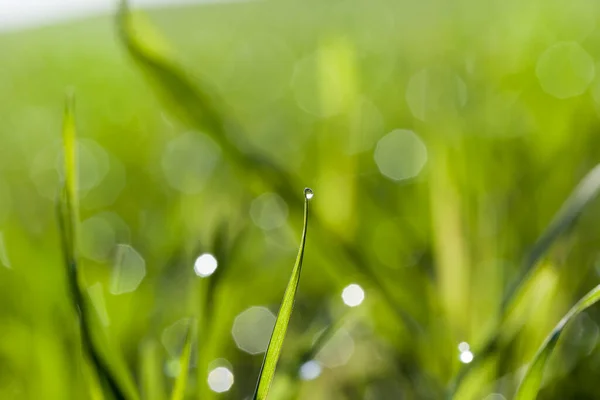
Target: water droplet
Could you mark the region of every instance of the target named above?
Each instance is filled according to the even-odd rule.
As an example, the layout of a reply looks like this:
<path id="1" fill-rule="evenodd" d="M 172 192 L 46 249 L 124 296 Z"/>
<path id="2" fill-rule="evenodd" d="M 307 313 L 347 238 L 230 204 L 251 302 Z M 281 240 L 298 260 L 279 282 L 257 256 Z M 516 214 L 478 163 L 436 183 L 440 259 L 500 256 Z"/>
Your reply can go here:
<path id="1" fill-rule="evenodd" d="M 355 307 L 359 305 L 363 302 L 365 297 L 365 293 L 361 286 L 357 284 L 351 284 L 343 289 L 342 296 L 343 301 L 347 306 L 351 307 Z"/>
<path id="2" fill-rule="evenodd" d="M 313 380 L 320 376 L 322 369 L 321 365 L 316 360 L 311 360 L 306 362 L 301 366 L 299 371 L 299 375 L 301 379 L 306 381 Z"/>
<path id="3" fill-rule="evenodd" d="M 197 276 L 203 277 L 207 277 L 213 274 L 216 270 L 218 266 L 217 259 L 213 255 L 208 253 L 204 253 L 197 258 L 194 264 L 194 270 Z"/>
<path id="4" fill-rule="evenodd" d="M 228 368 L 224 367 L 218 367 L 209 372 L 208 378 L 208 383 L 210 388 L 215 392 L 220 393 L 228 391 L 234 383 L 234 375 Z"/>
<path id="5" fill-rule="evenodd" d="M 304 190 L 305 198 L 309 200 L 313 198 L 314 194 L 314 192 L 309 188 L 305 188 Z"/>
<path id="6" fill-rule="evenodd" d="M 470 347 L 468 343 L 466 342 L 460 342 L 458 346 L 459 351 L 462 352 L 469 351 L 470 349 Z"/>
<path id="7" fill-rule="evenodd" d="M 473 361 L 474 356 L 472 352 L 467 350 L 468 351 L 461 352 L 459 358 L 462 363 L 467 364 Z"/>

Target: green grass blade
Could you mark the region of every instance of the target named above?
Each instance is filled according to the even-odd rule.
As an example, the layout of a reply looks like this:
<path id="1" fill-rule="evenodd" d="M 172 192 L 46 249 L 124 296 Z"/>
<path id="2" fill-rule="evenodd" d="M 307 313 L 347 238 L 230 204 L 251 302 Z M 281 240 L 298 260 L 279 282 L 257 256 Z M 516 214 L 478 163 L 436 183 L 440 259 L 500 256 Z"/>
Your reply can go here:
<path id="1" fill-rule="evenodd" d="M 255 400 L 266 400 L 274 376 L 276 367 L 278 362 L 292 312 L 301 273 L 307 231 L 309 210 L 309 202 L 313 195 L 313 191 L 307 188 L 305 191 L 304 214 L 303 231 L 298 253 L 289 282 L 285 291 L 282 302 L 258 378 L 257 386 L 253 398 Z"/>
<path id="2" fill-rule="evenodd" d="M 57 207 L 60 236 L 64 259 L 67 270 L 68 283 L 71 299 L 78 315 L 83 349 L 102 384 L 108 389 L 114 399 L 123 400 L 128 398 L 123 391 L 93 342 L 87 305 L 81 289 L 78 267 L 77 240 L 78 207 L 77 188 L 76 133 L 74 114 L 74 100 L 71 94 L 67 99 L 64 116 L 63 131 L 63 146 L 64 158 L 63 171 L 64 175 Z"/>
<path id="3" fill-rule="evenodd" d="M 140 350 L 140 361 L 139 365 L 140 375 L 141 398 L 145 400 L 164 400 L 165 398 L 163 367 L 163 362 L 156 339 L 151 338 L 145 340 L 142 344 Z"/>
<path id="4" fill-rule="evenodd" d="M 293 198 L 295 177 L 250 147 L 247 141 L 242 148 L 231 138 L 243 136 L 239 125 L 224 111 L 225 105 L 216 91 L 211 89 L 207 82 L 191 77 L 166 54 L 164 50 L 154 46 L 139 33 L 143 27 L 134 22 L 126 0 L 121 0 L 121 6 L 117 18 L 117 25 L 121 39 L 130 55 L 146 74 L 166 106 L 169 106 L 176 116 L 191 127 L 209 134 L 221 147 L 226 155 L 243 174 L 252 171 L 265 182 L 269 182 L 273 192 L 279 193 L 285 198 Z M 355 267 L 353 274 L 365 276 L 378 291 L 383 294 L 385 300 L 412 333 L 421 333 L 422 329 L 419 323 L 395 301 L 390 291 L 373 270 L 371 263 L 355 251 L 354 246 L 339 239 L 335 233 L 327 234 L 329 240 L 335 240 L 338 248 L 342 248 Z M 326 231 L 316 218 L 312 225 L 321 225 L 320 229 Z"/>
<path id="5" fill-rule="evenodd" d="M 193 327 L 195 323 L 192 318 L 190 319 L 182 352 L 179 363 L 179 373 L 175 382 L 171 398 L 171 400 L 184 400 L 186 390 L 189 373 L 189 369 L 192 351 L 193 337 Z"/>
<path id="6" fill-rule="evenodd" d="M 209 135 L 221 148 L 230 160 L 234 161 L 234 165 L 245 172 L 250 168 L 266 179 L 277 182 L 275 191 L 288 197 L 294 193 L 289 174 L 254 149 L 250 148 L 250 144 L 243 139 L 243 131 L 218 93 L 209 83 L 195 76 L 193 78 L 173 60 L 171 55 L 148 40 L 145 36 L 158 36 L 149 25 L 136 23 L 129 9 L 127 0 L 121 0 L 119 11 L 117 15 L 117 26 L 119 35 L 129 54 L 145 74 L 163 102 L 178 119 L 193 128 Z M 143 35 L 144 29 L 154 35 Z"/>
<path id="7" fill-rule="evenodd" d="M 576 222 L 577 218 L 590 203 L 597 198 L 600 191 L 600 163 L 586 174 L 562 205 L 548 226 L 536 241 L 523 263 L 523 267 L 503 297 L 501 308 L 501 318 L 505 318 L 508 310 L 521 289 L 535 273 L 537 269 L 538 262 L 547 252 L 555 241 L 571 227 Z M 500 330 L 498 329 L 479 351 L 473 362 L 466 364 L 459 372 L 450 385 L 447 399 L 452 398 L 469 372 L 482 363 L 491 355 L 497 351 L 500 340 Z"/>
<path id="8" fill-rule="evenodd" d="M 172 61 L 168 55 L 164 54 L 164 50 L 152 45 L 151 41 L 139 39 L 143 35 L 135 31 L 143 30 L 144 27 L 134 23 L 126 0 L 122 0 L 117 17 L 117 25 L 121 39 L 130 55 L 146 74 L 149 79 L 154 83 L 154 87 L 165 102 L 179 118 L 195 128 L 207 133 L 230 155 L 239 159 L 241 155 L 240 151 L 227 137 L 225 133 L 229 121 L 220 111 L 224 106 L 217 98 L 216 92 L 209 89 L 209 85 L 205 82 L 190 78 L 186 72 Z M 145 26 L 147 31 L 150 26 Z"/>
<path id="9" fill-rule="evenodd" d="M 536 354 L 533 360 L 529 366 L 519 387 L 514 400 L 535 400 L 539 391 L 541 385 L 546 364 L 562 333 L 566 325 L 576 316 L 600 300 L 600 285 L 598 285 L 577 302 L 561 320 L 546 339 Z"/>
<path id="10" fill-rule="evenodd" d="M 72 95 L 68 95 L 66 101 L 63 119 L 62 139 L 63 143 L 63 181 L 58 200 L 59 223 L 61 239 L 61 243 L 65 260 L 69 273 L 71 289 L 78 288 L 78 283 L 76 265 L 77 256 L 76 251 L 77 246 L 75 233 L 78 210 L 76 184 L 77 179 L 75 139 L 76 135 L 74 116 L 74 100 Z"/>
<path id="11" fill-rule="evenodd" d="M 514 282 L 506 293 L 503 300 L 503 309 L 508 307 L 523 285 L 527 280 L 535 271 L 539 261 L 547 252 L 553 243 L 575 223 L 578 217 L 586 207 L 590 203 L 597 198 L 600 191 L 600 165 L 597 165 L 583 178 L 563 204 L 549 225 L 535 243 L 524 262 L 523 267 Z"/>

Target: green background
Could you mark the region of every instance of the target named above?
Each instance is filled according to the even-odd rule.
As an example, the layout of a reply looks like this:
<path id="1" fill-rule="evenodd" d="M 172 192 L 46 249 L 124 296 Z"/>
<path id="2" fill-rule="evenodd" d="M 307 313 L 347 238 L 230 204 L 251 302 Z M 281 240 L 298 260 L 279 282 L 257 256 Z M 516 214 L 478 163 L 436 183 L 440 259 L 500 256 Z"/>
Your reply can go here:
<path id="1" fill-rule="evenodd" d="M 348 362 L 324 370 L 318 379 L 302 383 L 284 367 L 276 376 L 270 399 L 437 399 L 460 368 L 458 342 L 468 341 L 474 354 L 496 328 L 502 295 L 521 267 L 521 262 L 576 184 L 600 161 L 600 5 L 593 0 L 509 1 L 294 1 L 289 0 L 205 5 L 151 10 L 143 16 L 144 39 L 171 55 L 193 78 L 217 91 L 226 106 L 221 111 L 241 125 L 227 140 L 245 150 L 250 148 L 285 171 L 295 192 L 259 196 L 277 191 L 277 179 L 254 161 L 240 165 L 211 135 L 177 119 L 121 43 L 112 15 L 0 35 L 0 239 L 0 399 L 88 399 L 75 315 L 69 302 L 55 212 L 64 92 L 74 89 L 80 150 L 81 264 L 87 285 L 93 286 L 107 325 L 100 328 L 119 350 L 106 351 L 108 359 L 120 355 L 146 399 L 164 399 L 174 381 L 167 373 L 170 356 L 163 339 L 165 329 L 194 314 L 208 280 L 194 276 L 193 262 L 202 252 L 216 252 L 221 237 L 227 243 L 218 267 L 224 270 L 209 304 L 211 322 L 199 325 L 198 347 L 204 352 L 191 369 L 189 397 L 242 399 L 252 394 L 262 357 L 239 350 L 231 334 L 234 318 L 250 306 L 264 306 L 276 313 L 294 261 L 300 235 L 304 186 L 313 188 L 312 217 L 319 221 L 309 233 L 300 288 L 281 362 L 295 372 L 299 352 L 323 328 L 340 319 L 344 335 L 332 337 L 330 350 Z M 455 398 L 497 400 L 512 397 L 524 368 L 552 328 L 576 300 L 599 282 L 599 205 L 592 203 L 575 226 L 551 248 L 502 329 L 508 338 L 484 365 L 471 373 Z M 592 309 L 575 320 L 550 360 L 541 399 L 600 398 L 596 377 L 600 369 L 598 310 Z M 112 295 L 116 244 L 128 244 L 143 258 L 146 274 L 135 292 Z M 214 359 L 227 364 L 236 377 L 231 390 L 219 395 L 206 390 L 206 377 Z M 352 282 L 363 286 L 367 297 L 358 308 L 347 308 L 339 295 Z M 396 129 L 415 132 L 405 144 L 380 140 Z M 409 313 L 421 327 L 417 333 L 405 327 L 400 314 Z M 249 337 L 260 334 L 259 322 L 245 332 Z"/>

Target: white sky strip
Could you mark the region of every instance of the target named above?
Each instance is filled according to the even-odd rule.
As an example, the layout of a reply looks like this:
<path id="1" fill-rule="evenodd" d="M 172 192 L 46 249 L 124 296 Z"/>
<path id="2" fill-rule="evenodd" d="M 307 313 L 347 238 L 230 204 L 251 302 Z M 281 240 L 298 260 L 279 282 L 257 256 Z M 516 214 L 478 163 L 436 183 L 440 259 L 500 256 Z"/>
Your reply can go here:
<path id="1" fill-rule="evenodd" d="M 35 27 L 49 25 L 66 21 L 114 12 L 119 4 L 119 0 L 0 0 L 0 32 L 19 30 Z M 129 0 L 133 7 L 143 7 L 166 6 L 189 4 L 223 3 L 237 1 L 249 1 L 247 0 Z"/>

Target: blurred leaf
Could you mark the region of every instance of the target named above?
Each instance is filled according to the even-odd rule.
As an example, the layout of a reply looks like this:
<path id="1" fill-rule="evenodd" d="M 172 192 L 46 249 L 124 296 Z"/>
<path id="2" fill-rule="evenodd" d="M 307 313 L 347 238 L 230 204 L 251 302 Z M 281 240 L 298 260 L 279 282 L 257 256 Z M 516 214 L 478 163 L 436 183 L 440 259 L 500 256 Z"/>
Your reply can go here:
<path id="1" fill-rule="evenodd" d="M 523 267 L 504 296 L 501 306 L 501 320 L 499 324 L 501 327 L 507 316 L 511 305 L 516 297 L 529 280 L 533 277 L 538 269 L 538 262 L 546 253 L 555 241 L 573 225 L 586 206 L 596 198 L 600 192 L 600 165 L 597 165 L 583 178 L 563 204 L 551 222 L 537 240 L 523 263 Z M 471 363 L 464 365 L 449 386 L 448 398 L 452 398 L 469 372 L 498 350 L 501 336 L 506 332 L 500 329 L 496 329 L 493 334 L 482 347 L 477 356 Z"/>
<path id="2" fill-rule="evenodd" d="M 154 339 L 147 339 L 141 346 L 140 374 L 142 393 L 142 398 L 146 400 L 162 400 L 165 398 L 164 383 L 164 379 L 161 360 L 157 343 Z"/>
<path id="3" fill-rule="evenodd" d="M 225 135 L 226 127 L 226 119 L 218 110 L 222 108 L 223 104 L 216 105 L 216 94 L 208 89 L 208 84 L 204 82 L 197 84 L 180 68 L 172 62 L 162 49 L 146 40 L 138 39 L 143 36 L 139 31 L 145 28 L 145 33 L 150 30 L 149 26 L 143 27 L 140 23 L 134 24 L 133 17 L 129 11 L 127 0 L 122 0 L 118 16 L 118 27 L 121 38 L 129 53 L 151 80 L 155 83 L 155 87 L 166 102 L 177 116 L 195 128 L 207 133 L 230 155 L 240 159 L 239 151 Z"/>
<path id="4" fill-rule="evenodd" d="M 515 296 L 528 278 L 532 276 L 540 259 L 545 255 L 557 238 L 567 231 L 575 222 L 577 218 L 585 208 L 589 204 L 597 197 L 600 192 L 600 165 L 597 165 L 584 177 L 563 204 L 547 228 L 538 239 L 529 253 L 519 274 L 512 285 L 506 293 L 503 300 L 503 307 L 508 307 Z"/>
<path id="5" fill-rule="evenodd" d="M 183 69 L 176 65 L 165 51 L 149 41 L 148 36 L 156 36 L 155 32 L 148 34 L 150 27 L 134 22 L 126 0 L 122 0 L 118 16 L 118 27 L 121 38 L 129 53 L 152 81 L 163 99 L 180 119 L 194 128 L 208 133 L 222 148 L 227 156 L 233 161 L 233 165 L 245 174 L 244 178 L 248 181 L 248 171 L 252 171 L 275 192 L 289 199 L 294 197 L 294 182 L 298 181 L 297 177 L 261 154 L 252 150 L 237 131 L 237 143 L 231 139 L 232 128 L 239 129 L 235 121 L 224 112 L 225 104 L 207 82 L 190 78 Z M 342 248 L 355 267 L 354 273 L 363 276 L 374 285 L 407 328 L 414 333 L 422 333 L 422 327 L 404 308 L 399 306 L 386 286 L 378 276 L 371 265 L 354 245 L 342 240 L 316 218 L 314 224 L 325 231 L 328 240 L 337 242 L 337 248 Z M 330 266 L 336 269 L 336 273 L 345 276 L 347 272 L 336 268 L 338 264 L 334 263 Z M 244 143 L 244 148 L 240 148 L 239 143 Z"/>
<path id="6" fill-rule="evenodd" d="M 78 210 L 76 180 L 77 182 L 75 139 L 76 134 L 74 116 L 74 100 L 72 95 L 68 95 L 66 102 L 64 116 L 62 137 L 63 143 L 63 156 L 64 160 L 63 169 L 64 176 L 58 204 L 61 241 L 66 264 L 69 272 L 70 283 L 72 284 L 71 289 L 75 292 L 79 292 L 76 265 L 77 256 L 76 252 L 77 246 L 75 233 Z"/>
<path id="7" fill-rule="evenodd" d="M 303 230 L 297 258 L 290 277 L 275 324 L 259 375 L 256 389 L 253 398 L 255 400 L 263 400 L 267 398 L 268 392 L 273 379 L 292 312 L 301 273 L 307 231 L 309 210 L 309 202 L 313 195 L 312 190 L 305 188 L 304 217 Z"/>
<path id="8" fill-rule="evenodd" d="M 180 355 L 179 368 L 179 373 L 175 382 L 171 398 L 171 400 L 183 400 L 185 397 L 191 357 L 193 340 L 193 329 L 194 323 L 192 319 L 190 319 L 181 356 Z"/>
<path id="9" fill-rule="evenodd" d="M 88 356 L 99 379 L 108 389 L 115 400 L 127 399 L 131 396 L 126 396 L 109 367 L 94 344 L 91 331 L 90 317 L 88 310 L 88 303 L 82 292 L 78 268 L 77 239 L 78 209 L 77 186 L 76 139 L 76 132 L 74 116 L 74 100 L 71 94 L 67 99 L 64 117 L 63 138 L 64 163 L 63 168 L 64 176 L 59 199 L 57 203 L 59 227 L 61 242 L 67 274 L 71 299 L 79 317 L 79 322 L 84 353 Z"/>
<path id="10" fill-rule="evenodd" d="M 134 22 L 133 16 L 128 9 L 128 0 L 122 0 L 117 21 L 120 36 L 129 53 L 146 74 L 165 103 L 179 119 L 194 129 L 207 133 L 223 150 L 226 155 L 233 161 L 235 166 L 245 173 L 249 170 L 259 172 L 263 182 L 270 182 L 277 192 L 288 198 L 292 198 L 294 192 L 291 175 L 270 160 L 249 147 L 241 133 L 241 129 L 227 111 L 226 105 L 206 81 L 188 75 L 185 70 L 178 66 L 165 51 L 152 43 L 147 37 L 159 35 L 149 26 Z M 234 132 L 236 140 L 231 140 Z M 244 149 L 239 145 L 244 142 Z"/>
<path id="11" fill-rule="evenodd" d="M 575 317 L 600 300 L 600 285 L 597 286 L 576 303 L 561 320 L 544 342 L 536 354 L 533 360 L 529 366 L 515 396 L 515 400 L 535 400 L 539 392 L 545 369 L 546 363 L 555 347 L 566 325 Z"/>

